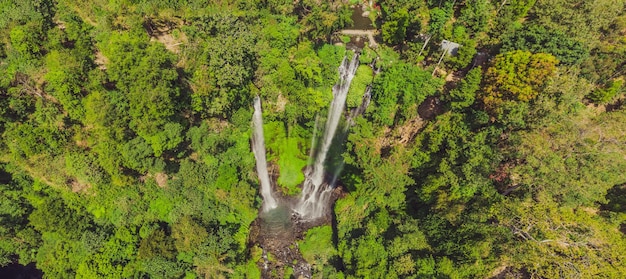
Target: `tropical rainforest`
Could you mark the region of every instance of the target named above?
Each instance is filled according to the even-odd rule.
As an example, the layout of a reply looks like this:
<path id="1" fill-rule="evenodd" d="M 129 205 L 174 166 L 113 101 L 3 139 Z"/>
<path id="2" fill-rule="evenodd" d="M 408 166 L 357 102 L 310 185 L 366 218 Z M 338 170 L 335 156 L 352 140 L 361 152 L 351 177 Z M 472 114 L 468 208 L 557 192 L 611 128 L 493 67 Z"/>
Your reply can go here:
<path id="1" fill-rule="evenodd" d="M 611 278 L 626 277 L 626 0 L 381 0 L 377 1 L 273 0 L 1 0 L 0 5 L 0 274 L 18 266 L 34 266 L 43 278 Z M 264 269 L 264 265 L 279 258 L 249 239 L 263 202 L 251 149 L 253 101 L 257 95 L 262 99 L 267 160 L 275 193 L 289 198 L 300 195 L 316 125 L 326 115 L 342 59 L 357 53 L 360 64 L 347 96 L 345 115 L 358 106 L 366 89 L 371 88 L 371 104 L 354 120 L 345 138 L 335 142 L 328 160 L 344 165 L 337 179 L 338 198 L 332 205 L 332 220 L 305 230 L 293 245 L 311 270 L 306 276 L 297 273 L 290 262 Z M 355 15 L 371 21 L 375 43 L 339 32 L 352 27 Z M 443 39 L 460 45 L 453 53 L 441 49 Z"/>

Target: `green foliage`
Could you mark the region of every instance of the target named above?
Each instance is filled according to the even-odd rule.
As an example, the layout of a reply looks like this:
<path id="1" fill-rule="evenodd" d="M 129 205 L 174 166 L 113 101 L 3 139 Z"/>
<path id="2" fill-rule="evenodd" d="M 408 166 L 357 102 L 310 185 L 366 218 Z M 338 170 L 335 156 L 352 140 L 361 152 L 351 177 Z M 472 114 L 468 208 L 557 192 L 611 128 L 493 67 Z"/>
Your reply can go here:
<path id="1" fill-rule="evenodd" d="M 32 201 L 40 195 L 32 189 L 32 182 L 26 177 L 18 173 L 11 174 L 5 171 L 11 170 L 9 166 L 2 164 L 0 166 L 0 197 L 3 201 L 0 207 L 0 266 L 5 266 L 13 261 L 13 257 L 17 256 L 20 263 L 25 264 L 33 261 L 35 255 L 34 251 L 40 244 L 40 234 L 23 221 L 27 219 L 34 209 Z"/>
<path id="2" fill-rule="evenodd" d="M 328 44 L 336 31 L 349 24 L 352 10 L 344 1 L 185 1 L 6 1 L 0 3 L 0 135 L 0 246 L 0 265 L 34 263 L 48 278 L 261 278 L 262 251 L 248 239 L 261 202 L 250 144 L 251 99 L 257 94 L 262 98 L 269 166 L 278 170 L 277 189 L 287 195 L 299 193 L 317 115 L 324 115 L 332 96 L 332 85 L 338 81 L 337 66 L 354 52 Z M 324 224 L 305 232 L 299 247 L 317 278 L 457 278 L 590 277 L 624 278 L 624 246 L 624 128 L 623 92 L 626 18 L 623 1 L 443 0 L 416 1 L 390 0 L 365 8 L 382 23 L 379 47 L 363 49 L 347 102 L 348 109 L 357 106 L 366 87 L 372 83 L 372 102 L 364 117 L 357 118 L 342 146 L 339 139 L 330 156 L 334 162 L 341 157 L 346 166 L 336 182 L 343 188 L 334 208 L 335 226 Z M 444 65 L 455 72 L 450 82 L 431 77 L 441 38 L 462 44 L 457 56 L 447 57 Z M 428 119 L 417 118 L 418 105 L 441 90 L 443 104 L 426 109 L 437 114 Z M 467 69 L 478 49 L 483 53 L 475 62 L 493 61 L 492 65 Z M 585 100 L 612 104 L 606 110 L 584 105 Z M 374 62 L 381 71 L 375 75 L 365 64 Z M 422 52 L 424 35 L 434 36 Z M 287 276 L 294 270 L 282 268 Z"/>
<path id="3" fill-rule="evenodd" d="M 455 69 L 461 69 L 467 67 L 472 61 L 477 51 L 476 50 L 477 45 L 475 40 L 471 39 L 463 26 L 455 26 L 453 30 L 452 37 L 452 41 L 461 45 L 458 50 L 458 53 L 454 56 L 448 59 L 450 61 L 446 64 L 450 64 Z"/>
<path id="4" fill-rule="evenodd" d="M 284 128 L 284 123 L 278 122 L 271 122 L 264 125 L 266 146 L 271 155 L 267 156 L 268 161 L 277 163 L 279 171 L 279 176 L 277 182 L 279 185 L 285 188 L 285 193 L 292 195 L 298 194 L 301 190 L 297 186 L 304 181 L 304 175 L 302 172 L 307 163 L 308 152 L 302 147 L 308 147 L 308 141 L 296 133 L 292 133 L 288 135 Z"/>
<path id="5" fill-rule="evenodd" d="M 381 30 L 384 41 L 389 44 L 393 45 L 402 44 L 406 36 L 406 30 L 409 23 L 408 21 L 409 17 L 407 10 L 401 9 L 391 14 L 390 19 L 385 22 L 382 26 Z"/>
<path id="6" fill-rule="evenodd" d="M 171 278 L 180 278 L 186 271 L 186 266 L 180 263 L 176 262 L 169 261 L 161 257 L 156 257 L 149 260 L 142 261 L 141 266 L 141 270 L 145 272 L 151 278 L 164 278 L 162 279 Z"/>
<path id="7" fill-rule="evenodd" d="M 80 83 L 83 79 L 81 66 L 70 53 L 56 51 L 52 51 L 46 55 L 45 59 L 48 70 L 45 76 L 47 83 L 47 90 L 54 95 L 68 112 L 72 118 L 79 120 L 84 117 L 84 113 L 83 108 L 80 102 L 82 95 Z"/>
<path id="8" fill-rule="evenodd" d="M 372 49 L 366 46 L 366 47 L 362 49 L 359 58 L 359 63 L 362 65 L 367 65 L 373 62 L 378 56 L 378 55 L 375 50 Z"/>
<path id="9" fill-rule="evenodd" d="M 38 22 L 42 28 L 47 29 L 54 25 L 53 20 L 56 11 L 55 2 L 47 0 L 17 1 L 10 0 L 8 1 L 3 1 L 0 5 L 0 28 L 6 28 L 12 23 L 23 24 L 26 22 Z"/>
<path id="10" fill-rule="evenodd" d="M 41 44 L 43 37 L 41 31 L 37 25 L 33 24 L 23 25 L 15 26 L 10 32 L 10 36 L 11 44 L 12 48 L 22 55 L 28 58 L 33 58 L 40 54 L 43 48 Z"/>
<path id="11" fill-rule="evenodd" d="M 523 21 L 535 5 L 536 0 L 506 0 L 508 1 L 493 2 L 495 13 L 494 21 L 491 25 L 490 36 L 497 44 L 503 38 L 514 32 L 521 27 Z"/>
<path id="12" fill-rule="evenodd" d="M 474 103 L 477 94 L 480 87 L 482 76 L 482 69 L 480 66 L 469 71 L 465 78 L 461 81 L 457 88 L 454 89 L 449 92 L 449 96 L 447 96 L 451 103 L 451 108 L 454 110 L 458 110 L 466 108 L 470 106 Z"/>
<path id="13" fill-rule="evenodd" d="M 193 84 L 196 90 L 192 95 L 194 102 L 194 110 L 213 116 L 224 116 L 229 112 L 235 111 L 239 108 L 246 105 L 251 100 L 248 95 L 254 72 L 257 66 L 255 45 L 258 36 L 250 30 L 245 18 L 241 18 L 234 14 L 224 12 L 194 19 L 194 34 L 195 40 L 201 40 L 202 48 L 194 50 L 198 53 L 199 64 L 193 70 Z M 287 40 L 290 33 L 286 32 Z M 282 41 L 278 39 L 277 43 Z"/>
<path id="14" fill-rule="evenodd" d="M 173 58 L 161 44 L 148 44 L 144 41 L 131 38 L 127 35 L 121 36 L 113 36 L 108 43 L 110 47 L 105 54 L 112 59 L 108 72 L 112 80 L 116 82 L 116 86 L 123 92 L 128 104 L 130 120 L 129 127 L 150 144 L 156 156 L 160 156 L 165 151 L 175 148 L 183 140 L 180 135 L 182 128 L 179 124 L 170 122 L 175 110 L 171 105 L 180 92 L 177 85 L 178 75 L 173 66 Z"/>
<path id="15" fill-rule="evenodd" d="M 624 275 L 624 270 L 618 267 L 612 266 L 610 262 L 623 260 L 624 239 L 616 230 L 616 225 L 610 223 L 592 212 L 583 209 L 559 208 L 553 203 L 545 201 L 532 206 L 516 203 L 502 204 L 503 209 L 499 209 L 497 215 L 503 225 L 509 227 L 518 240 L 514 244 L 512 259 L 514 268 L 524 268 L 542 277 L 574 276 L 587 277 L 592 277 L 599 273 L 612 277 L 619 277 Z"/>
<path id="16" fill-rule="evenodd" d="M 415 66 L 400 62 L 393 65 L 382 73 L 381 77 L 376 79 L 373 84 L 372 95 L 372 99 L 376 106 L 373 116 L 376 121 L 385 125 L 391 125 L 402 122 L 417 116 L 417 107 L 427 97 L 435 94 L 441 85 L 442 81 L 432 77 L 430 73 Z"/>
<path id="17" fill-rule="evenodd" d="M 163 161 L 153 157 L 154 155 L 153 149 L 150 146 L 145 140 L 140 137 L 136 137 L 125 144 L 121 147 L 120 154 L 123 159 L 123 165 L 128 168 L 135 170 L 141 173 L 144 173 L 150 170 L 154 172 L 161 171 L 165 164 Z"/>
<path id="18" fill-rule="evenodd" d="M 190 217 L 185 215 L 177 224 L 173 226 L 172 236 L 175 240 L 175 244 L 176 248 L 179 252 L 187 252 L 197 250 L 199 246 L 208 236 L 208 234 L 205 229 Z"/>
<path id="19" fill-rule="evenodd" d="M 535 98 L 543 89 L 555 72 L 558 61 L 553 55 L 540 53 L 535 54 L 525 51 L 514 51 L 498 55 L 495 59 L 490 67 L 485 74 L 482 100 L 486 108 L 497 115 L 501 113 L 502 106 L 508 102 L 527 102 Z"/>
<path id="20" fill-rule="evenodd" d="M 509 37 L 503 39 L 503 45 L 501 49 L 501 53 L 517 50 L 523 50 L 535 53 L 548 53 L 554 55 L 561 63 L 569 65 L 578 64 L 582 62 L 589 54 L 588 49 L 580 42 L 573 39 L 561 31 L 551 31 L 540 25 L 528 25 L 522 29 L 515 32 Z"/>
<path id="21" fill-rule="evenodd" d="M 597 45 L 590 51 L 590 57 L 579 66 L 584 77 L 595 84 L 604 86 L 608 82 L 619 77 L 623 78 L 625 64 L 621 62 L 626 54 L 626 41 L 623 40 L 623 31 L 626 26 L 626 15 L 623 14 L 613 19 L 613 22 L 607 27 L 602 29 L 601 35 L 603 39 L 599 40 L 585 41 L 588 44 L 594 45 L 594 43 L 603 42 Z"/>
<path id="22" fill-rule="evenodd" d="M 603 0 L 581 3 L 571 0 L 557 0 L 548 2 L 542 1 L 538 1 L 531 13 L 538 23 L 546 27 L 546 29 L 564 33 L 570 38 L 581 42 L 592 47 L 602 44 L 601 36 L 603 31 L 619 15 L 623 13 L 624 3 L 617 1 L 609 1 Z"/>
<path id="23" fill-rule="evenodd" d="M 89 153 L 76 150 L 76 151 L 67 152 L 64 157 L 65 157 L 65 163 L 67 171 L 67 174 L 71 176 L 84 183 L 88 183 L 99 184 L 108 182 L 108 178 L 100 166 L 98 165 L 97 160 L 94 155 Z"/>
<path id="24" fill-rule="evenodd" d="M 247 29 L 249 29 L 235 18 L 225 16 L 223 17 L 218 17 L 213 24 L 221 24 L 215 26 L 216 30 L 211 33 L 217 37 L 208 42 L 206 51 L 208 58 L 207 65 L 213 72 L 216 84 L 220 88 L 224 90 L 231 89 L 244 88 L 251 79 L 251 73 L 254 69 L 255 64 L 254 41 L 257 37 Z"/>
<path id="25" fill-rule="evenodd" d="M 346 102 L 346 106 L 349 108 L 353 108 L 357 107 L 361 104 L 363 96 L 367 88 L 372 82 L 373 78 L 374 78 L 372 69 L 367 65 L 360 65 L 357 69 L 355 76 L 352 81 L 347 97 Z"/>
<path id="26" fill-rule="evenodd" d="M 293 11 L 294 7 L 294 3 L 288 0 L 271 0 L 266 2 L 266 4 L 270 10 L 276 13 L 283 14 L 291 14 Z"/>
<path id="27" fill-rule="evenodd" d="M 321 83 L 322 79 L 321 73 L 322 71 L 320 66 L 321 62 L 317 56 L 316 56 L 311 43 L 299 43 L 290 55 L 290 61 L 296 75 L 296 78 L 304 83 L 305 86 L 313 86 Z"/>
<path id="28" fill-rule="evenodd" d="M 352 21 L 350 17 L 352 12 L 347 5 L 341 5 L 333 6 L 332 3 L 326 2 L 319 2 L 309 0 L 300 2 L 298 7 L 304 11 L 301 15 L 301 24 L 302 26 L 301 33 L 306 34 L 307 37 L 313 40 L 317 40 L 328 39 L 333 32 L 351 23 Z"/>
<path id="29" fill-rule="evenodd" d="M 169 258 L 174 256 L 174 247 L 173 240 L 168 236 L 166 236 L 164 230 L 158 229 L 153 231 L 150 235 L 142 239 L 138 251 L 138 259 L 150 259 L 156 257 L 160 257 Z"/>
<path id="30" fill-rule="evenodd" d="M 325 44 L 316 51 L 321 61 L 322 66 L 322 70 L 324 71 L 325 82 L 333 82 L 338 79 L 336 69 L 340 64 L 343 58 L 347 55 L 347 51 L 345 47 Z"/>
<path id="31" fill-rule="evenodd" d="M 520 18 L 524 17 L 533 6 L 536 2 L 536 0 L 513 0 L 507 5 L 506 10 L 506 12 L 511 13 L 514 17 L 519 18 Z"/>
<path id="32" fill-rule="evenodd" d="M 58 113 L 57 108 L 40 101 L 36 103 L 36 111 L 31 115 L 32 119 L 25 123 L 20 123 L 14 122 L 9 124 L 4 134 L 5 140 L 11 154 L 16 158 L 29 158 L 36 155 L 42 154 L 55 155 L 60 153 L 67 140 L 67 131 L 62 129 L 62 119 Z"/>
<path id="33" fill-rule="evenodd" d="M 434 34 L 440 35 L 444 30 L 444 26 L 445 26 L 450 17 L 449 13 L 446 10 L 438 8 L 431 9 L 430 12 L 429 31 Z"/>
<path id="34" fill-rule="evenodd" d="M 29 217 L 30 224 L 38 231 L 51 231 L 57 233 L 66 238 L 72 237 L 72 232 L 85 230 L 91 227 L 87 218 L 80 212 L 67 207 L 67 205 L 61 200 L 46 199 L 44 203 L 38 206 Z"/>
<path id="35" fill-rule="evenodd" d="M 298 246 L 305 260 L 310 264 L 314 264 L 321 267 L 322 266 L 327 265 L 330 259 L 338 253 L 332 243 L 332 228 L 329 226 L 319 226 L 311 229 L 307 231 L 304 240 L 298 244 Z"/>
<path id="36" fill-rule="evenodd" d="M 296 22 L 296 18 L 292 16 L 283 16 L 285 17 L 269 18 L 267 24 L 265 24 L 262 31 L 263 39 L 267 40 L 267 41 L 272 49 L 286 50 L 297 44 L 298 34 L 298 26 Z"/>
<path id="37" fill-rule="evenodd" d="M 607 103 L 614 99 L 619 93 L 623 91 L 622 89 L 623 81 L 621 80 L 610 81 L 607 88 L 599 88 L 587 95 L 589 99 L 596 103 Z"/>
<path id="38" fill-rule="evenodd" d="M 438 117 L 437 123 L 426 128 L 426 132 L 419 135 L 417 139 L 420 150 L 416 151 L 422 158 L 431 158 L 424 162 L 416 162 L 415 176 L 424 176 L 419 179 L 421 186 L 416 189 L 418 196 L 422 201 L 433 205 L 435 209 L 439 209 L 451 214 L 458 214 L 457 209 L 451 205 L 466 202 L 479 192 L 488 189 L 490 182 L 485 176 L 491 171 L 490 163 L 494 154 L 488 139 L 489 130 L 475 132 L 467 125 L 468 121 L 463 119 L 464 115 L 456 113 L 448 113 Z"/>
<path id="39" fill-rule="evenodd" d="M 473 32 L 471 33 L 485 32 L 489 27 L 488 25 L 490 21 L 490 13 L 492 13 L 494 8 L 489 1 L 485 0 L 470 0 L 465 2 L 465 6 L 461 10 L 461 14 L 459 18 L 459 22 L 460 22 Z"/>
<path id="40" fill-rule="evenodd" d="M 621 148 L 609 139 L 617 138 L 624 129 L 619 126 L 624 117 L 623 111 L 611 114 L 603 115 L 586 124 L 579 123 L 576 118 L 564 119 L 545 128 L 539 129 L 535 132 L 521 133 L 519 140 L 511 146 L 518 146 L 519 150 L 518 156 L 527 162 L 510 171 L 517 178 L 515 182 L 527 185 L 529 192 L 541 192 L 541 198 L 549 199 L 570 206 L 590 206 L 597 202 L 605 202 L 605 191 L 624 180 L 622 172 L 616 171 L 625 163 L 619 156 Z M 568 131 L 581 131 L 582 135 L 576 136 Z M 596 144 L 603 140 L 602 149 L 597 149 Z M 551 145 L 551 153 L 544 149 Z M 560 173 L 569 173 L 564 177 Z"/>

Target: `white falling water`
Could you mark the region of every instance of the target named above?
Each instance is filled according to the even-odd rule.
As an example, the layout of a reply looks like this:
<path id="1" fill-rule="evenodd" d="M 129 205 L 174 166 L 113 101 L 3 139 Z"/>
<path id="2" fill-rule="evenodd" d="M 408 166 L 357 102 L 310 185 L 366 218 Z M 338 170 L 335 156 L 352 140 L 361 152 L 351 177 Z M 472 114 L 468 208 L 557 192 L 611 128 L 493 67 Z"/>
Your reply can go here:
<path id="1" fill-rule="evenodd" d="M 359 107 L 352 109 L 350 114 L 346 120 L 346 124 L 343 131 L 343 139 L 345 139 L 348 133 L 349 128 L 355 124 L 354 119 L 364 113 L 368 107 L 371 101 L 371 85 L 367 87 L 365 92 L 362 98 L 361 104 Z M 343 160 L 339 165 L 335 167 L 333 174 L 332 179 L 330 184 L 334 186 L 344 166 Z"/>
<path id="2" fill-rule="evenodd" d="M 256 161 L 256 167 L 261 186 L 261 194 L 263 198 L 263 211 L 268 211 L 277 207 L 277 203 L 272 194 L 271 186 L 267 168 L 263 128 L 261 104 L 260 98 L 257 96 L 254 100 L 254 108 L 253 121 L 254 133 L 252 139 L 252 146 Z"/>
<path id="3" fill-rule="evenodd" d="M 324 215 L 329 204 L 332 190 L 334 185 L 324 184 L 324 177 L 325 173 L 324 166 L 330 146 L 337 130 L 342 115 L 344 110 L 347 94 L 352 80 L 356 72 L 358 65 L 358 54 L 355 54 L 350 62 L 345 57 L 338 70 L 340 75 L 339 83 L 333 87 L 333 99 L 330 106 L 326 123 L 324 129 L 319 148 L 312 166 L 307 169 L 306 178 L 303 186 L 302 197 L 294 210 L 303 218 L 308 218 L 313 219 L 318 218 Z"/>

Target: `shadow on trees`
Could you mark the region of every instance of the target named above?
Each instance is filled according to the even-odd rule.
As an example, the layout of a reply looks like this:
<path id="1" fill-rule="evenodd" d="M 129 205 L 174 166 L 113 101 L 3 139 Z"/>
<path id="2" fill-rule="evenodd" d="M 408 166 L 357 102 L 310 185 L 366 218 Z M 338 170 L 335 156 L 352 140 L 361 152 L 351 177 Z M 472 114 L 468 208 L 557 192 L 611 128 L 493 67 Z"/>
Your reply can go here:
<path id="1" fill-rule="evenodd" d="M 626 213 L 626 184 L 622 184 L 620 185 L 616 185 L 607 191 L 607 193 L 605 196 L 606 200 L 608 200 L 608 203 L 602 205 L 600 209 L 609 211 L 616 212 Z"/>

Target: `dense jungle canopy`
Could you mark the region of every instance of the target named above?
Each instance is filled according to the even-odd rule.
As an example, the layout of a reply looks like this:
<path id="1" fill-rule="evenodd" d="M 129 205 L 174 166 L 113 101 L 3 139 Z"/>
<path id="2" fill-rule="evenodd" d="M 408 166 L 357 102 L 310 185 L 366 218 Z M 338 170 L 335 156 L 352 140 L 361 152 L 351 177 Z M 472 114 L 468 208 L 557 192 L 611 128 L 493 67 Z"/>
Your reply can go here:
<path id="1" fill-rule="evenodd" d="M 360 65 L 348 94 L 345 113 L 359 106 L 366 87 L 371 86 L 371 103 L 332 151 L 332 162 L 345 162 L 337 183 L 342 195 L 333 205 L 333 220 L 310 229 L 295 243 L 315 278 L 626 278 L 626 0 L 382 0 L 378 1 L 336 0 L 84 0 L 0 0 L 0 273 L 31 264 L 47 278 L 298 278 L 290 262 L 265 272 L 262 265 L 277 258 L 249 240 L 262 203 L 251 145 L 253 98 L 262 98 L 267 158 L 278 194 L 298 197 L 316 124 L 327 112 L 341 59 L 360 51 Z M 352 27 L 354 14 L 372 19 L 376 45 L 368 41 L 358 50 L 353 47 L 356 38 L 337 32 Z M 455 56 L 441 52 L 442 39 L 460 44 Z"/>

